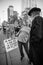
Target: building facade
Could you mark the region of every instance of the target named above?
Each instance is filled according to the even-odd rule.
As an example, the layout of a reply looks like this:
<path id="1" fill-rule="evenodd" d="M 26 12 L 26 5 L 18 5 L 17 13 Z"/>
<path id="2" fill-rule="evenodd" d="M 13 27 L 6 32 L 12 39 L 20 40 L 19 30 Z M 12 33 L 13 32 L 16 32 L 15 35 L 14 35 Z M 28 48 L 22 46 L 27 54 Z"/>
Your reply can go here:
<path id="1" fill-rule="evenodd" d="M 26 8 L 30 8 L 38 6 L 37 5 L 37 4 L 36 0 L 21 0 L 22 2 L 21 7 L 22 5 L 22 11 L 26 10 L 24 9 Z"/>
<path id="2" fill-rule="evenodd" d="M 8 22 L 11 15 L 12 16 L 13 16 L 13 12 L 14 10 L 13 6 L 9 6 L 8 9 Z"/>
<path id="3" fill-rule="evenodd" d="M 28 7 L 28 0 L 22 0 L 21 3 L 21 7 L 23 12 L 24 10 L 24 9 Z"/>
<path id="4" fill-rule="evenodd" d="M 35 0 L 30 0 L 31 2 L 30 8 L 31 6 L 31 8 L 36 7 L 37 7 L 37 1 Z"/>

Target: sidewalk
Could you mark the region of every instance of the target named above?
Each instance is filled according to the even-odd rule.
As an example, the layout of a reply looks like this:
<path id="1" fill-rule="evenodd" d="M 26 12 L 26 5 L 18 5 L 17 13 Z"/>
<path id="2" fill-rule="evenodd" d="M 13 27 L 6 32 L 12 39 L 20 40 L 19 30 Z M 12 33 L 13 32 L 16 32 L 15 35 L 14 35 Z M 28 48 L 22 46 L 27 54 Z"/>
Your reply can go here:
<path id="1" fill-rule="evenodd" d="M 25 53 L 25 57 L 23 59 L 21 63 L 20 58 L 19 48 L 17 48 L 7 53 L 8 65 L 29 65 L 27 59 L 26 53 L 24 52 Z"/>

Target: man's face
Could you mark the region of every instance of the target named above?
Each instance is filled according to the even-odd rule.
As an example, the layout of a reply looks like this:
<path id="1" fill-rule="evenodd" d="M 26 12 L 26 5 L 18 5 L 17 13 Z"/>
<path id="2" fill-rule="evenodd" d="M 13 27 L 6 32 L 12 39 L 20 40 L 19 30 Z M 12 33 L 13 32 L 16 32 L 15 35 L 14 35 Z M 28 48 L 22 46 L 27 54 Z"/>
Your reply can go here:
<path id="1" fill-rule="evenodd" d="M 34 18 L 35 17 L 39 14 L 36 12 L 32 12 L 30 18 L 31 16 L 31 22 Z"/>
<path id="2" fill-rule="evenodd" d="M 34 17 L 32 16 L 30 16 L 30 17 L 31 23 Z"/>
<path id="3" fill-rule="evenodd" d="M 42 16 L 42 12 L 40 12 L 40 16 Z"/>

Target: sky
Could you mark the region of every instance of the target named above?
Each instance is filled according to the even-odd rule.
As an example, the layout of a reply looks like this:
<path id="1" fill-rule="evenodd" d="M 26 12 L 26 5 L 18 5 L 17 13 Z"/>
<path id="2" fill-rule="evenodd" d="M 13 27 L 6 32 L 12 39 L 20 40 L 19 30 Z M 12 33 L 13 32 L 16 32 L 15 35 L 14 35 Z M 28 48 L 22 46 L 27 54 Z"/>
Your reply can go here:
<path id="1" fill-rule="evenodd" d="M 19 15 L 21 12 L 21 0 L 0 0 L 0 18 L 1 24 L 3 20 L 7 20 L 7 9 L 9 5 L 13 5 L 14 6 L 14 10 L 18 11 Z"/>
<path id="2" fill-rule="evenodd" d="M 18 11 L 19 15 L 21 12 L 21 0 L 0 0 L 0 22 L 1 20 L 0 25 L 3 21 L 4 20 L 8 21 L 7 20 L 7 9 L 9 5 L 13 5 L 14 6 L 14 10 Z M 43 0 L 37 0 L 37 7 L 40 7 L 42 10 L 43 13 Z"/>

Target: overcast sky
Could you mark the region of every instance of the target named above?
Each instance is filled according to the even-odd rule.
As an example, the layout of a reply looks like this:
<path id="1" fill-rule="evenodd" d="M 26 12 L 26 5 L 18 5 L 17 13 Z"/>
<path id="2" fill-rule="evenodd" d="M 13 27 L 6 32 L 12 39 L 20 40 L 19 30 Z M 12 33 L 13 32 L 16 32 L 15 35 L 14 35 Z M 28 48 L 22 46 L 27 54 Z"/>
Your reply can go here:
<path id="1" fill-rule="evenodd" d="M 1 23 L 4 19 L 7 20 L 7 9 L 9 5 L 13 5 L 14 6 L 14 10 L 18 11 L 19 15 L 21 12 L 21 0 L 0 0 L 0 17 Z M 43 11 L 43 0 L 37 0 L 37 6 L 40 7 Z"/>
<path id="2" fill-rule="evenodd" d="M 21 0 L 0 0 L 0 18 L 2 22 L 4 19 L 7 20 L 7 9 L 9 5 L 13 5 L 14 6 L 14 10 L 18 11 L 19 14 L 21 11 Z"/>

